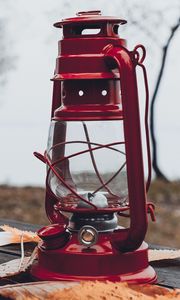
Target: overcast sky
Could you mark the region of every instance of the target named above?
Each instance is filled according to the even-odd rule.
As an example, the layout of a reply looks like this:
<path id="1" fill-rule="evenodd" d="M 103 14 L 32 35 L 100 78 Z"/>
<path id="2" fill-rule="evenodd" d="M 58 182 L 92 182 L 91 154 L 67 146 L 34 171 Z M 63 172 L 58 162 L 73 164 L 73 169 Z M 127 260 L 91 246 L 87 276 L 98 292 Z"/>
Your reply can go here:
<path id="1" fill-rule="evenodd" d="M 164 44 L 169 32 L 169 26 L 173 25 L 177 19 L 178 12 L 176 8 L 178 1 L 117 1 L 113 0 L 109 1 L 103 0 L 90 1 L 36 0 L 27 1 L 19 0 L 0 1 L 0 17 L 4 25 L 3 30 L 5 34 L 2 41 L 5 45 L 6 51 L 1 52 L 1 56 L 7 53 L 14 68 L 4 75 L 7 84 L 0 86 L 0 138 L 1 142 L 0 155 L 0 184 L 5 183 L 23 185 L 43 185 L 45 180 L 45 168 L 32 154 L 35 150 L 43 152 L 46 147 L 51 108 L 52 84 L 49 80 L 53 74 L 57 52 L 57 43 L 61 36 L 60 30 L 53 27 L 53 23 L 65 17 L 73 16 L 78 11 L 100 9 L 104 15 L 113 15 L 128 19 L 129 9 L 132 18 L 139 22 L 140 28 L 135 28 L 130 22 L 126 25 L 126 29 L 122 29 L 122 36 L 127 38 L 129 50 L 133 48 L 137 43 L 143 43 L 147 48 L 147 58 L 146 62 L 151 94 L 153 89 L 159 66 L 159 60 L 161 56 L 160 47 Z M 180 49 L 180 29 L 174 39 L 169 54 L 165 72 L 158 96 L 156 108 L 156 123 L 160 166 L 167 176 L 172 179 L 180 179 L 180 140 L 179 136 L 180 128 L 180 106 L 179 101 L 180 87 L 179 83 L 180 71 L 180 61 L 179 57 Z M 152 39 L 148 36 L 147 27 L 152 33 Z M 164 10 L 162 21 L 158 12 Z M 119 3 L 129 3 L 125 5 L 121 7 Z M 131 10 L 136 2 L 136 9 Z M 143 90 L 142 82 L 139 90 Z M 139 92 L 142 97 L 144 92 Z M 146 20 L 149 25 L 145 26 Z"/>

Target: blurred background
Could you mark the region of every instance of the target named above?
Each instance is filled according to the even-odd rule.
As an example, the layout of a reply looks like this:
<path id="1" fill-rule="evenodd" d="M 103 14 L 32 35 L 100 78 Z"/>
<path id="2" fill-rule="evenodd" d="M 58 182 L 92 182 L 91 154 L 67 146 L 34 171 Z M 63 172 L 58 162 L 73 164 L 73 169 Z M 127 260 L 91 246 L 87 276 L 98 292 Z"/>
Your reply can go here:
<path id="1" fill-rule="evenodd" d="M 119 36 L 128 40 L 128 49 L 132 50 L 136 44 L 142 43 L 146 47 L 147 55 L 145 62 L 148 75 L 150 94 L 150 122 L 153 162 L 153 180 L 149 193 L 150 200 L 156 204 L 157 223 L 150 223 L 147 240 L 152 243 L 176 247 L 180 247 L 179 223 L 180 211 L 179 203 L 180 199 L 180 140 L 179 136 L 180 126 L 180 106 L 179 101 L 180 87 L 179 83 L 180 73 L 180 4 L 179 0 L 160 0 L 154 1 L 138 0 L 88 0 L 84 1 L 80 0 L 73 1 L 65 0 L 33 0 L 29 1 L 17 0 L 0 0 L 0 139 L 1 143 L 0 154 L 0 218 L 20 220 L 31 223 L 44 224 L 48 222 L 44 211 L 44 195 L 45 167 L 34 158 L 32 153 L 36 150 L 43 153 L 46 147 L 50 119 L 52 90 L 52 83 L 50 79 L 53 75 L 57 53 L 57 43 L 61 36 L 61 30 L 53 27 L 53 23 L 67 17 L 74 16 L 78 11 L 101 10 L 103 15 L 117 16 L 128 21 L 126 25 L 120 27 Z M 144 92 L 142 76 L 138 71 L 140 103 L 143 103 Z"/>

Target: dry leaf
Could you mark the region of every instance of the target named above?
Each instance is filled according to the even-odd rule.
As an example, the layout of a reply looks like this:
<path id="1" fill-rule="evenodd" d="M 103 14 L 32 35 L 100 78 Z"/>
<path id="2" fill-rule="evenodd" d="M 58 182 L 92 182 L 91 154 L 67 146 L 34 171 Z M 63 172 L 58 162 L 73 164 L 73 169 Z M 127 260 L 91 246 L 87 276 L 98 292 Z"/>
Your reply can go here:
<path id="1" fill-rule="evenodd" d="M 36 233 L 29 231 L 23 231 L 16 228 L 11 227 L 7 225 L 2 225 L 0 228 L 1 230 L 2 228 L 3 232 L 0 232 L 0 246 L 3 246 L 8 244 L 19 243 L 21 242 L 21 238 L 23 234 L 23 241 L 26 242 L 33 242 L 37 243 L 41 240 L 40 239 Z"/>
<path id="2" fill-rule="evenodd" d="M 149 249 L 148 251 L 148 255 L 149 261 L 153 261 L 172 259 L 180 258 L 180 250 L 168 250 L 164 249 L 166 250 L 159 249 L 161 250 L 153 249 Z"/>
<path id="3" fill-rule="evenodd" d="M 153 285 L 144 285 L 146 286 L 138 285 L 129 285 L 126 283 L 98 282 L 87 281 L 87 282 L 78 283 L 76 282 L 40 282 L 25 284 L 20 284 L 12 286 L 8 286 L 0 288 L 0 295 L 8 298 L 9 299 L 25 300 L 29 299 L 34 300 L 40 300 L 44 299 L 49 300 L 116 300 L 126 300 L 130 299 L 137 300 L 160 300 L 173 299 L 180 300 L 180 290 L 170 290 Z"/>
<path id="4" fill-rule="evenodd" d="M 8 285 L 5 287 L 0 287 L 0 297 L 2 296 L 8 299 L 25 300 L 42 300 L 47 299 L 48 295 L 52 295 L 56 292 L 65 289 L 63 288 L 68 288 L 72 286 L 79 284 L 75 282 L 62 282 L 53 281 L 49 282 L 50 281 L 46 282 L 37 282 L 24 284 Z M 62 299 L 63 300 L 63 298 L 59 298 L 60 300 Z"/>
<path id="5" fill-rule="evenodd" d="M 12 260 L 6 263 L 1 264 L 0 267 L 0 278 L 8 277 L 9 276 L 13 276 L 18 274 L 22 272 L 26 269 L 27 262 L 29 261 L 29 257 L 25 257 L 21 264 L 21 260 L 20 258 Z M 21 266 L 19 269 L 20 264 Z"/>
<path id="6" fill-rule="evenodd" d="M 31 256 L 27 257 L 20 258 L 12 260 L 8 262 L 4 263 L 0 265 L 0 278 L 3 278 L 20 274 L 21 272 L 25 272 L 32 264 L 37 257 L 37 246 L 32 253 Z"/>
<path id="7" fill-rule="evenodd" d="M 49 295 L 45 298 L 48 300 L 57 300 L 61 299 L 66 300 L 90 300 L 88 299 L 95 300 L 125 300 L 129 299 L 138 300 L 151 300 L 155 299 L 159 300 L 172 299 L 180 299 L 180 295 L 178 290 L 174 291 L 170 291 L 164 288 L 156 287 L 158 286 L 146 285 L 146 287 L 140 285 L 128 285 L 127 283 L 99 282 L 84 282 L 79 285 L 81 286 L 75 286 L 71 288 L 64 290 L 59 291 Z"/>

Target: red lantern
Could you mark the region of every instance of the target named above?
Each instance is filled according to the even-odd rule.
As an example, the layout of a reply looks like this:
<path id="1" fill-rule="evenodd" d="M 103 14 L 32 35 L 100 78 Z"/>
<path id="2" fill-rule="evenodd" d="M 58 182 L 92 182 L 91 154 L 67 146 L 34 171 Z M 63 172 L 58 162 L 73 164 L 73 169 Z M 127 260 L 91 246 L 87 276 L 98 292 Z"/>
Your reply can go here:
<path id="1" fill-rule="evenodd" d="M 49 219 L 52 224 L 41 229 L 38 233 L 42 241 L 38 248 L 38 261 L 31 271 L 34 277 L 44 280 L 101 280 L 126 281 L 135 283 L 153 282 L 157 279 L 153 269 L 148 264 L 147 244 L 143 242 L 147 228 L 147 214 L 149 210 L 153 216 L 153 205 L 146 202 L 146 194 L 149 186 L 151 174 L 149 143 L 147 122 L 148 108 L 148 89 L 145 69 L 142 63 L 145 57 L 145 48 L 141 45 L 136 46 L 132 52 L 126 48 L 126 41 L 118 37 L 118 26 L 127 22 L 118 18 L 101 16 L 100 11 L 78 12 L 77 17 L 62 20 L 53 26 L 63 29 L 63 38 L 59 43 L 59 54 L 56 62 L 52 107 L 52 116 L 47 149 L 44 155 L 34 153 L 37 157 L 47 164 L 46 195 L 46 212 Z M 142 67 L 145 80 L 146 98 L 145 126 L 149 172 L 147 183 L 145 183 L 141 138 L 141 133 L 136 75 L 136 65 Z M 130 223 L 129 228 L 124 228 L 119 225 L 122 217 L 127 215 L 129 209 Z M 143 54 L 140 58 L 139 48 Z"/>

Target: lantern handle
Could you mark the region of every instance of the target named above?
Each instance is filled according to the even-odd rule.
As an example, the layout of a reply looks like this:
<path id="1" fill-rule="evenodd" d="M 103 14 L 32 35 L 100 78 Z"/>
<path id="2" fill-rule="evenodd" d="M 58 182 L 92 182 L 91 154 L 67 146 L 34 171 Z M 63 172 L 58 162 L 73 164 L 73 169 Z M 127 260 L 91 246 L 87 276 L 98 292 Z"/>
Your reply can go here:
<path id="1" fill-rule="evenodd" d="M 129 51 L 125 48 L 121 46 L 114 46 L 110 44 L 103 48 L 103 52 L 107 66 L 112 70 L 118 68 L 121 80 L 122 96 L 122 102 L 124 118 L 124 129 L 126 153 L 128 178 L 129 202 L 131 219 L 130 217 L 130 227 L 124 230 L 120 229 L 114 231 L 111 236 L 111 243 L 118 251 L 123 252 L 133 251 L 140 247 L 144 239 L 147 229 L 147 219 L 146 196 L 146 189 L 144 179 L 144 171 L 143 156 L 141 144 L 141 133 L 139 111 L 138 93 L 135 68 L 137 63 L 136 59 L 140 57 L 139 53 L 136 51 L 136 57 Z M 145 53 L 138 63 L 142 63 L 145 57 Z M 126 87 L 128 82 L 128 88 Z"/>
<path id="2" fill-rule="evenodd" d="M 144 46 L 140 44 L 136 46 L 132 52 L 135 61 L 135 65 L 137 65 L 142 68 L 143 75 L 145 88 L 145 114 L 144 121 L 145 125 L 146 143 L 147 152 L 148 168 L 148 177 L 146 183 L 146 191 L 148 191 L 150 186 L 152 173 L 151 162 L 151 156 L 150 143 L 149 132 L 148 123 L 149 113 L 148 115 L 149 107 L 149 92 L 148 85 L 147 74 L 146 69 L 143 63 L 146 56 L 146 51 Z M 142 57 L 141 58 L 138 50 L 141 49 L 142 53 Z"/>

